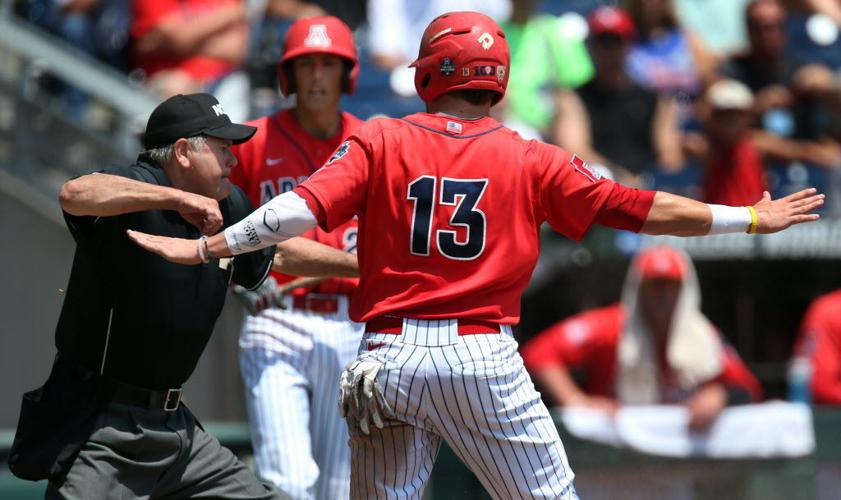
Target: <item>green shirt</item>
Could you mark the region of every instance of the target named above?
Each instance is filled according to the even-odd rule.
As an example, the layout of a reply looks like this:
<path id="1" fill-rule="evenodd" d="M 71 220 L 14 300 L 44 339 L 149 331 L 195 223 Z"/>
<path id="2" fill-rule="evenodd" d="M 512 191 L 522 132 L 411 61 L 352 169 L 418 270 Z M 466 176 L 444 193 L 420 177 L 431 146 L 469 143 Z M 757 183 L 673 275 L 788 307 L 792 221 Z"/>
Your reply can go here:
<path id="1" fill-rule="evenodd" d="M 542 15 L 530 19 L 525 25 L 509 23 L 503 24 L 511 54 L 511 72 L 507 90 L 508 112 L 515 118 L 543 132 L 551 125 L 554 112 L 551 91 L 560 88 L 575 88 L 593 77 L 593 69 L 587 49 L 582 40 L 570 33 L 569 26 L 562 18 L 549 15 Z"/>

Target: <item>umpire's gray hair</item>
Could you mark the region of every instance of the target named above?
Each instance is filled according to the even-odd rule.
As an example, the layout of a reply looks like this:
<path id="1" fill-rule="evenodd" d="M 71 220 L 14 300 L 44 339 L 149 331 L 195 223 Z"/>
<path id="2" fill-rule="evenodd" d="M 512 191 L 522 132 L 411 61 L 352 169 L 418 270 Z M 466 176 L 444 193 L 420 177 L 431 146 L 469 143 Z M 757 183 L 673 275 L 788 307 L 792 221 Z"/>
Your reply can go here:
<path id="1" fill-rule="evenodd" d="M 160 166 L 163 166 L 171 160 L 174 152 L 174 143 L 149 150 L 148 151 L 153 161 Z M 191 147 L 194 151 L 198 151 L 204 147 L 206 143 L 206 136 L 197 136 L 186 138 Z"/>

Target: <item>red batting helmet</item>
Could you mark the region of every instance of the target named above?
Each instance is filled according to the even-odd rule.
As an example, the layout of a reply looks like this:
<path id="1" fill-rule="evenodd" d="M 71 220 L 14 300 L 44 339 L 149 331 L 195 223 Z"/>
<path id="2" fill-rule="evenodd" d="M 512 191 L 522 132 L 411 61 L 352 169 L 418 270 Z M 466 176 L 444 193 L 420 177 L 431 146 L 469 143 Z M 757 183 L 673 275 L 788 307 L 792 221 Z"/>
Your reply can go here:
<path id="1" fill-rule="evenodd" d="M 359 67 L 356 48 L 351 31 L 347 25 L 339 19 L 333 16 L 320 16 L 300 19 L 291 25 L 284 39 L 283 53 L 280 60 L 278 73 L 280 89 L 284 95 L 289 95 L 295 92 L 294 83 L 290 76 L 291 73 L 286 64 L 294 58 L 305 54 L 331 54 L 339 56 L 347 60 L 350 66 L 348 73 L 343 81 L 343 91 L 351 95 L 354 91 L 359 72 Z"/>
<path id="2" fill-rule="evenodd" d="M 498 93 L 492 104 L 497 103 L 504 95 L 509 76 L 510 56 L 505 34 L 495 21 L 486 15 L 476 12 L 451 12 L 442 15 L 433 20 L 423 34 L 418 57 L 409 67 L 416 67 L 415 86 L 418 94 L 423 101 L 428 102 L 449 91 L 465 89 L 490 90 Z"/>

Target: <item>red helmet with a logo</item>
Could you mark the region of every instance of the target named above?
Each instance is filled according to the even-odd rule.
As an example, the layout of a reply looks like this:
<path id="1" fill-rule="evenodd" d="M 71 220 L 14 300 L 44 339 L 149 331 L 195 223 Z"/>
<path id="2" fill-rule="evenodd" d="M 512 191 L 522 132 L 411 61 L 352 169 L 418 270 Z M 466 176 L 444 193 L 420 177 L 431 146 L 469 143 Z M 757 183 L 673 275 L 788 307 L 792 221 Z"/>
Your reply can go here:
<path id="1" fill-rule="evenodd" d="M 504 95 L 509 77 L 510 59 L 508 45 L 502 30 L 492 18 L 477 12 L 451 12 L 442 15 L 433 20 L 424 32 L 417 60 L 409 66 L 416 68 L 415 87 L 422 101 L 429 102 L 447 92 L 464 89 L 495 91 L 499 94 L 492 103 L 496 104 Z"/>
<path id="2" fill-rule="evenodd" d="M 339 19 L 333 16 L 320 16 L 300 19 L 291 25 L 284 39 L 283 53 L 280 60 L 278 73 L 280 90 L 285 95 L 289 95 L 295 92 L 294 81 L 291 77 L 291 72 L 287 64 L 294 58 L 302 55 L 313 54 L 332 54 L 346 59 L 349 63 L 349 70 L 343 82 L 342 90 L 349 94 L 353 93 L 359 73 L 359 66 L 356 48 L 351 31 L 347 25 Z"/>

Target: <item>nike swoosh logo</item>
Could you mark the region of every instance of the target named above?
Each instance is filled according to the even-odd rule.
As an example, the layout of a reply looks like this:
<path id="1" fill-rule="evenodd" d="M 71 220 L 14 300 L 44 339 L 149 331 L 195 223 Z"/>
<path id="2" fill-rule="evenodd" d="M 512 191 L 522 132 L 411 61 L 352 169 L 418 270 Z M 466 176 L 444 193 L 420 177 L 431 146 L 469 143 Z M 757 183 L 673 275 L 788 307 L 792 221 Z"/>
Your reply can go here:
<path id="1" fill-rule="evenodd" d="M 269 166 L 273 166 L 281 163 L 285 160 L 281 157 L 277 158 L 267 158 L 265 163 Z"/>

